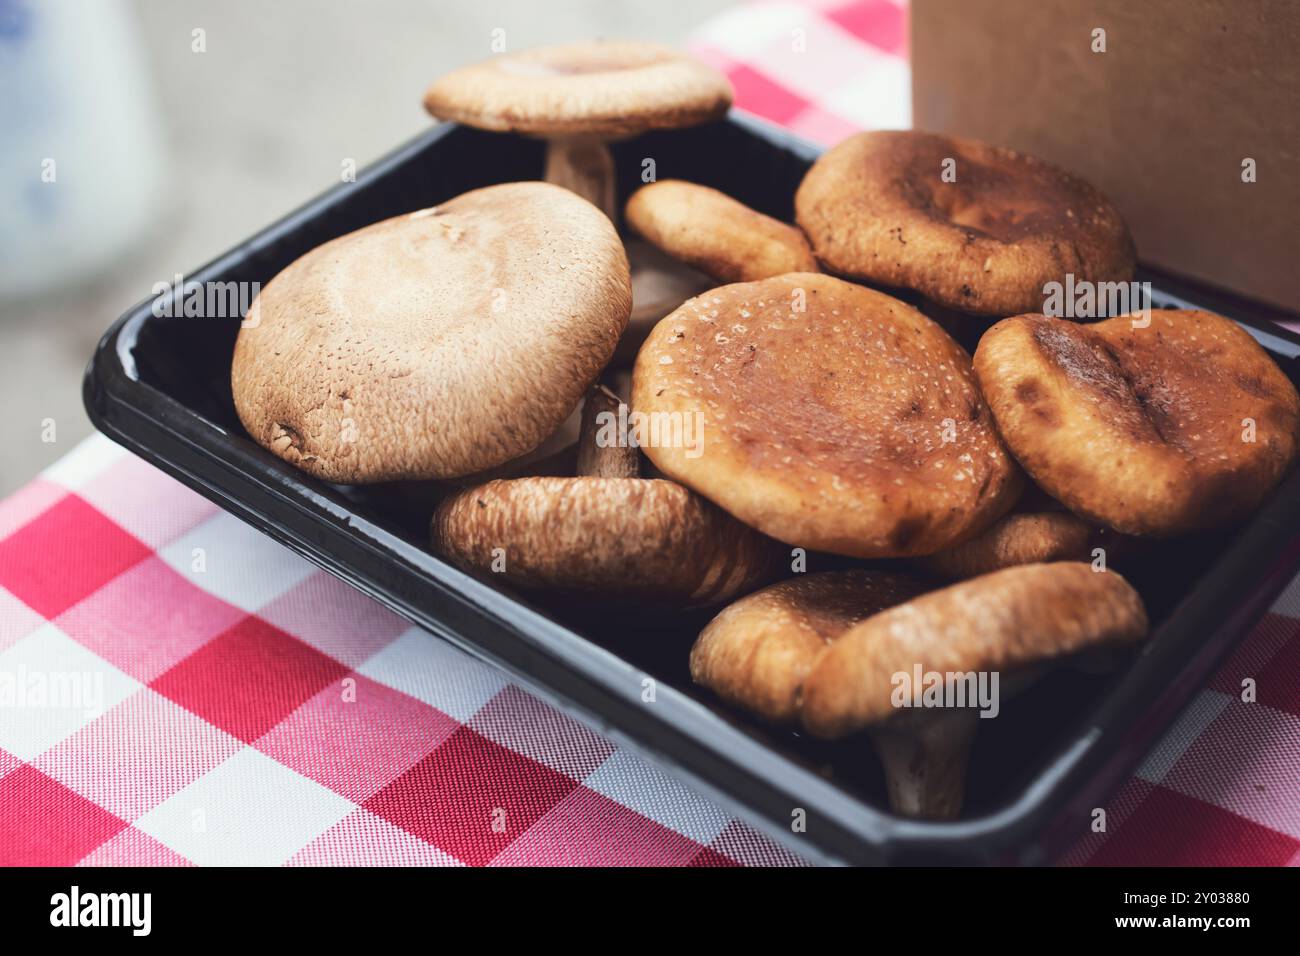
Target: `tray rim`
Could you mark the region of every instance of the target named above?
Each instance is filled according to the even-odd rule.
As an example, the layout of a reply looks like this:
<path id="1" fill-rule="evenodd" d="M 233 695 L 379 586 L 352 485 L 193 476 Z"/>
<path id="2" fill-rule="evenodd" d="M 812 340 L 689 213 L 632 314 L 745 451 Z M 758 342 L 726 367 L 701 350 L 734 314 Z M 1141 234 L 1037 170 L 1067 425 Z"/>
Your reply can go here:
<path id="1" fill-rule="evenodd" d="M 1075 729 L 1064 733 L 1061 752 L 1008 804 L 986 816 L 945 823 L 909 821 L 889 815 L 793 762 L 687 695 L 660 681 L 652 709 L 640 702 L 641 671 L 617 655 L 350 512 L 338 494 L 258 448 L 251 455 L 271 473 L 253 476 L 225 458 L 209 443 L 243 438 L 229 432 L 136 377 L 130 350 L 153 301 L 147 298 L 123 313 L 104 333 L 87 367 L 82 394 L 89 419 L 104 434 L 258 529 L 440 638 L 504 670 L 540 697 L 668 770 L 801 856 L 827 863 L 933 862 L 1042 864 L 1068 813 L 1081 813 L 1119 785 L 1221 659 L 1300 569 L 1300 469 L 1293 470 L 1154 633 L 1141 653 Z M 359 172 L 355 184 L 337 184 L 186 276 L 200 283 L 335 205 L 348 189 L 383 177 L 433 146 L 456 127 L 444 123 L 422 133 Z M 767 122 L 734 110 L 726 121 L 810 160 L 821 151 Z M 1300 337 L 1254 318 L 1226 315 L 1300 353 Z M 355 565 L 367 555 L 402 571 L 402 581 L 382 583 Z M 796 806 L 808 810 L 809 832 L 798 836 L 779 823 Z M 1172 668 L 1178 673 L 1140 714 L 1134 712 L 1139 689 L 1150 695 Z M 300 523 L 291 528 L 267 518 L 265 506 L 284 506 Z M 719 737 L 706 742 L 682 729 L 692 721 L 705 721 Z M 621 694 L 599 684 L 617 679 L 627 684 Z M 142 399 L 161 404 L 156 417 L 139 404 Z M 1273 555 L 1267 570 L 1255 561 L 1257 552 Z M 583 684 L 589 695 L 582 701 L 571 695 Z M 461 630 L 466 622 L 479 629 L 473 636 Z M 429 599 L 448 602 L 435 613 Z M 663 735 L 647 740 L 647 726 Z M 538 646 L 539 635 L 555 644 Z"/>

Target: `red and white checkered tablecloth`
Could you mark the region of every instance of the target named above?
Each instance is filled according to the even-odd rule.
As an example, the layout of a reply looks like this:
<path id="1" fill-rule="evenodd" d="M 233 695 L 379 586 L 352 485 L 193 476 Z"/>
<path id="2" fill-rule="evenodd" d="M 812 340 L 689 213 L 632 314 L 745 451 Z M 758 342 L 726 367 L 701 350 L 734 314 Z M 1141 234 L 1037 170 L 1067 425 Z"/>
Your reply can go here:
<path id="1" fill-rule="evenodd" d="M 794 863 L 793 857 L 661 772 L 520 690 L 501 673 L 423 632 L 98 435 L 0 506 L 0 864 L 679 864 L 706 865 Z"/>
<path id="2" fill-rule="evenodd" d="M 801 862 L 664 773 L 530 696 L 499 673 L 419 630 L 98 436 L 0 505 L 0 864 L 608 864 L 769 865 Z M 1109 834 L 1086 837 L 1063 862 L 1115 864 L 1300 864 L 1300 587 L 1297 582 L 1194 702 L 1110 806 Z M 817 140 L 832 141 L 855 128 L 908 124 L 905 12 L 892 0 L 813 4 L 759 3 L 727 12 L 700 30 L 695 48 L 732 75 L 740 105 Z M 1259 686 L 1257 703 L 1242 703 L 1238 690 L 1247 675 Z"/>

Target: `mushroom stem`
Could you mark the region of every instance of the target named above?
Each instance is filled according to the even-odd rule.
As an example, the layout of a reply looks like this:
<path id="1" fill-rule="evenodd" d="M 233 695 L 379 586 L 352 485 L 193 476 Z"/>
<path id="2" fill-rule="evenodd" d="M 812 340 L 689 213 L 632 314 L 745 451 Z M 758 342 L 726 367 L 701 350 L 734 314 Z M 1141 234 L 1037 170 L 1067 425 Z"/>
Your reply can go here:
<path id="1" fill-rule="evenodd" d="M 884 768 L 891 809 L 899 815 L 911 818 L 943 820 L 956 818 L 961 808 L 969 753 L 979 720 L 978 711 L 970 708 L 923 714 L 914 720 L 875 728 L 870 736 Z"/>
<path id="2" fill-rule="evenodd" d="M 612 154 L 603 140 L 591 137 L 560 137 L 548 140 L 544 176 L 546 181 L 572 191 L 601 209 L 613 223 L 617 223 L 618 211 L 615 200 L 615 174 Z"/>
<path id="3" fill-rule="evenodd" d="M 638 450 L 624 441 L 619 424 L 619 413 L 622 403 L 618 396 L 603 385 L 597 385 L 589 393 L 584 405 L 577 456 L 577 475 L 610 478 L 635 478 L 639 476 Z M 614 425 L 614 441 L 600 440 L 612 421 Z"/>

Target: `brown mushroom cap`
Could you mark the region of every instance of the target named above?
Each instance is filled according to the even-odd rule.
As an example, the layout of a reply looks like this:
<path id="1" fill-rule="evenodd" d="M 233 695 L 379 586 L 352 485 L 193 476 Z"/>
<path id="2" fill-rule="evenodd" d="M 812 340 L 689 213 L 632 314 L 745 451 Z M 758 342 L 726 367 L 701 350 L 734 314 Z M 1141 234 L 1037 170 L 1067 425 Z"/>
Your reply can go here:
<path id="1" fill-rule="evenodd" d="M 498 555 L 506 561 L 502 577 L 521 588 L 591 593 L 646 601 L 701 605 L 724 601 L 771 579 L 785 553 L 782 548 L 675 483 L 662 479 L 576 477 L 526 478 L 492 482 L 460 493 L 440 503 L 432 522 L 433 547 L 466 571 L 490 572 Z"/>
<path id="2" fill-rule="evenodd" d="M 1160 536 L 1226 525 L 1253 510 L 1294 462 L 1300 437 L 1300 398 L 1291 382 L 1247 332 L 1227 319 L 1205 312 L 1154 310 L 1147 327 L 1135 327 L 1135 316 L 1120 316 L 1087 326 L 1039 315 L 1023 315 L 1004 320 L 985 333 L 975 353 L 974 368 L 1005 442 L 1036 482 L 1074 512 L 1125 533 Z"/>
<path id="3" fill-rule="evenodd" d="M 732 90 L 725 76 L 711 67 L 671 48 L 645 41 L 596 41 L 532 49 L 503 55 L 451 72 L 433 83 L 425 93 L 424 104 L 433 116 L 485 129 L 541 135 L 630 135 L 652 129 L 687 127 L 722 117 L 731 104 Z"/>
<path id="4" fill-rule="evenodd" d="M 891 700 L 894 674 L 911 673 L 918 663 L 923 671 L 943 674 L 1013 670 L 1101 645 L 1135 642 L 1146 635 L 1147 619 L 1140 597 L 1122 577 L 1112 571 L 1096 572 L 1084 563 L 1065 562 L 1015 567 L 953 585 L 878 613 L 845 633 L 826 650 L 803 682 L 801 715 L 806 730 L 819 737 L 837 737 L 884 722 L 900 713 Z"/>
<path id="5" fill-rule="evenodd" d="M 1118 210 L 1103 194 L 1081 178 L 1034 157 L 975 141 L 916 131 L 879 131 L 854 135 L 823 154 L 806 175 L 796 194 L 796 217 L 822 263 L 834 272 L 892 286 L 913 289 L 952 309 L 983 315 L 1006 315 L 1042 309 L 1044 285 L 1072 273 L 1078 281 L 1129 281 L 1136 265 L 1132 240 Z M 945 182 L 942 177 L 947 159 L 955 160 L 955 182 Z"/>
<path id="6" fill-rule="evenodd" d="M 1001 445 L 973 378 L 969 357 L 945 332 L 914 309 L 886 295 L 824 275 L 796 273 L 751 283 L 723 286 L 687 302 L 655 328 L 639 354 L 634 370 L 633 406 L 638 413 L 678 415 L 687 422 L 702 414 L 703 449 L 651 445 L 642 449 L 662 472 L 713 500 L 746 523 L 789 544 L 860 557 L 930 554 L 986 527 L 1012 505 L 1021 488 L 1021 475 Z"/>
<path id="7" fill-rule="evenodd" d="M 773 721 L 788 723 L 798 719 L 800 688 L 805 677 L 827 645 L 870 616 L 922 593 L 926 586 L 921 580 L 904 575 L 862 570 L 799 575 L 746 596 L 724 609 L 701 632 L 690 654 L 691 678 L 728 701 Z"/>
<path id="8" fill-rule="evenodd" d="M 380 222 L 322 245 L 293 262 L 263 289 L 254 303 L 258 320 L 241 329 L 234 350 L 231 387 L 240 419 L 254 439 L 298 467 L 329 481 L 349 483 L 451 477 L 490 468 L 533 450 L 561 425 L 612 354 L 630 312 L 630 280 L 625 252 L 610 222 L 591 205 L 557 187 L 529 181 L 471 191 L 440 206 Z"/>
<path id="9" fill-rule="evenodd" d="M 974 537 L 931 555 L 917 559 L 920 566 L 944 577 L 956 579 L 969 578 L 1018 565 L 1069 560 L 1080 561 L 1089 558 L 1097 527 L 1067 511 L 1008 514 Z"/>
<path id="10" fill-rule="evenodd" d="M 757 212 L 716 189 L 678 180 L 663 180 L 640 188 L 628 201 L 624 213 L 628 225 L 659 249 L 722 282 L 751 281 L 792 272 L 816 272 L 820 270 L 804 235 L 796 228 Z"/>

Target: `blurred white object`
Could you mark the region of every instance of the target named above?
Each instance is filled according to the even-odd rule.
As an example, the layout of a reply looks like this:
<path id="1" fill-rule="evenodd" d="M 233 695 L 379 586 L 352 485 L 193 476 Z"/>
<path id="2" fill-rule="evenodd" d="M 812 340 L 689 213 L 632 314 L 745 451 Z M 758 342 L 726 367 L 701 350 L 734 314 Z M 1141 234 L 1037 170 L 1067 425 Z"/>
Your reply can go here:
<path id="1" fill-rule="evenodd" d="M 161 204 L 165 164 L 157 112 L 133 21 L 121 0 L 0 0 L 0 211 L 0 298 L 27 297 L 57 285 L 68 286 L 100 270 L 142 235 Z"/>

